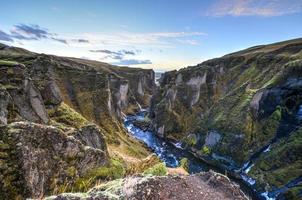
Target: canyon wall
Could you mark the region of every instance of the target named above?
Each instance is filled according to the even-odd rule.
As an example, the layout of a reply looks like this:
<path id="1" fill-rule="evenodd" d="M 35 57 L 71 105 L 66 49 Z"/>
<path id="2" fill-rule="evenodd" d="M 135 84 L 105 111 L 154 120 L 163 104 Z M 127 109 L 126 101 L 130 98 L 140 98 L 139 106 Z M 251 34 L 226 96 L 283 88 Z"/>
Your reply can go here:
<path id="1" fill-rule="evenodd" d="M 248 174 L 257 181 L 257 186 L 271 190 L 275 188 L 280 188 L 301 175 L 301 152 L 302 143 L 301 136 L 301 118 L 302 90 L 302 38 L 269 45 L 256 46 L 245 50 L 226 55 L 222 57 L 206 61 L 200 64 L 175 71 L 166 72 L 161 78 L 159 87 L 152 99 L 150 115 L 154 131 L 161 137 L 165 137 L 183 144 L 198 156 L 215 164 L 238 170 L 243 169 L 245 164 L 249 161 L 254 164 Z"/>
<path id="2" fill-rule="evenodd" d="M 120 162 L 127 162 L 113 160 L 111 154 L 118 158 L 120 154 L 128 158 L 138 159 L 151 154 L 141 144 L 128 136 L 122 124 L 124 115 L 138 111 L 142 107 L 146 107 L 149 103 L 154 86 L 154 70 L 147 70 L 113 66 L 108 64 L 95 61 L 33 53 L 23 49 L 0 44 L 0 196 L 6 199 L 22 199 L 27 197 L 40 198 L 48 194 L 58 193 L 67 190 L 81 191 L 93 184 L 95 179 L 100 178 L 106 179 L 110 176 L 122 176 L 124 168 Z M 99 177 L 96 173 L 102 173 Z M 119 172 L 110 172 L 114 170 Z"/>

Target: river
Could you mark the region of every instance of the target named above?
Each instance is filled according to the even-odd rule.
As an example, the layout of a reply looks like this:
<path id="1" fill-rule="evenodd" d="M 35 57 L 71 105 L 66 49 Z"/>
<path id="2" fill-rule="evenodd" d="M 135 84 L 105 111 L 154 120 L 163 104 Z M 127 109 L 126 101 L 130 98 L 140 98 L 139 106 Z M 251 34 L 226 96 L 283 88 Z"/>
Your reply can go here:
<path id="1" fill-rule="evenodd" d="M 196 159 L 193 155 L 182 148 L 180 143 L 175 143 L 175 144 L 167 142 L 166 140 L 157 136 L 150 131 L 144 131 L 137 127 L 133 125 L 134 121 L 140 118 L 144 118 L 146 111 L 142 111 L 133 116 L 127 116 L 124 121 L 124 124 L 128 131 L 130 133 L 137 139 L 145 143 L 167 166 L 173 168 L 178 167 L 182 158 L 187 158 L 189 162 L 189 173 L 196 173 L 209 170 L 209 166 L 200 160 Z"/>
<path id="2" fill-rule="evenodd" d="M 224 173 L 217 168 L 208 164 L 194 156 L 194 155 L 184 148 L 182 147 L 181 143 L 175 143 L 169 142 L 163 138 L 159 137 L 150 131 L 145 131 L 135 126 L 133 122 L 137 120 L 143 120 L 148 111 L 142 110 L 135 115 L 131 115 L 127 116 L 124 120 L 124 125 L 130 134 L 140 141 L 144 142 L 167 166 L 173 168 L 178 167 L 182 158 L 188 158 L 189 168 L 188 170 L 190 174 L 192 174 L 201 172 L 211 170 L 221 173 Z M 242 176 L 243 180 L 239 179 L 235 179 L 232 177 L 228 177 L 233 181 L 240 185 L 243 191 L 247 194 L 253 199 L 270 199 L 263 197 L 258 193 L 257 193 L 247 180 Z"/>

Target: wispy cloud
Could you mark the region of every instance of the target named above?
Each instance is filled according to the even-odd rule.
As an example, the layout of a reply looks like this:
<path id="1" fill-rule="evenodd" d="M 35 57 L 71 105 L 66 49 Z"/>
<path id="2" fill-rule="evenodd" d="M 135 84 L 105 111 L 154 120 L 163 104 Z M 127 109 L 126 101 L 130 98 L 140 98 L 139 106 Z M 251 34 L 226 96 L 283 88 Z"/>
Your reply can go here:
<path id="1" fill-rule="evenodd" d="M 230 16 L 278 16 L 288 14 L 296 13 L 302 10 L 302 0 L 218 0 L 218 2 L 214 3 L 210 9 L 208 10 L 207 15 L 212 16 L 216 16 L 216 17 L 229 15 Z"/>
<path id="2" fill-rule="evenodd" d="M 95 53 L 101 53 L 103 55 L 102 60 L 108 59 L 119 60 L 124 60 L 125 56 L 134 56 L 142 52 L 139 50 L 124 50 L 113 51 L 106 49 L 101 49 L 99 50 L 90 50 L 90 52 Z"/>
<path id="3" fill-rule="evenodd" d="M 68 44 L 67 40 L 65 39 L 59 38 L 51 37 L 52 40 L 66 44 Z"/>
<path id="4" fill-rule="evenodd" d="M 98 50 L 90 50 L 90 52 L 95 53 L 100 53 L 103 55 L 105 55 L 100 59 L 105 61 L 108 59 L 112 60 L 108 62 L 112 63 L 110 64 L 119 65 L 123 65 L 121 66 L 128 65 L 135 65 L 152 64 L 151 60 L 143 60 L 137 59 L 131 58 L 131 57 L 135 56 L 141 53 L 141 50 L 126 50 L 124 49 L 116 51 L 112 51 L 107 49 L 100 49 Z M 130 56 L 131 59 L 129 59 L 129 55 Z"/>
<path id="5" fill-rule="evenodd" d="M 198 37 L 206 35 L 206 33 L 200 32 L 156 32 L 142 33 L 124 32 L 119 33 L 112 33 L 108 34 L 104 33 L 85 33 L 81 35 L 86 38 L 87 38 L 95 44 L 110 45 L 114 46 L 115 45 L 123 46 L 140 45 L 146 45 L 155 47 L 165 47 L 169 48 L 174 46 L 175 44 L 180 43 L 178 39 L 189 39 L 192 37 Z"/>
<path id="6" fill-rule="evenodd" d="M 138 65 L 147 64 L 151 64 L 153 63 L 149 60 L 145 60 L 129 59 L 123 59 L 117 62 L 111 62 L 111 64 L 116 65 Z"/>
<path id="7" fill-rule="evenodd" d="M 111 54 L 116 55 L 135 55 L 140 51 L 128 50 L 123 50 L 113 51 L 105 49 L 100 49 L 102 50 L 90 50 L 90 52 L 97 53 Z"/>
<path id="8" fill-rule="evenodd" d="M 186 39 L 184 40 L 178 40 L 179 42 L 183 44 L 194 45 L 199 45 L 199 42 L 195 40 L 190 39 Z"/>
<path id="9" fill-rule="evenodd" d="M 11 32 L 11 37 L 22 40 L 35 40 L 48 38 L 55 34 L 48 32 L 48 30 L 40 27 L 41 26 L 35 25 L 30 25 L 22 24 L 18 24 L 13 27 L 10 32 Z"/>
<path id="10" fill-rule="evenodd" d="M 13 40 L 10 35 L 0 30 L 0 40 L 10 42 L 14 41 Z"/>
<path id="11" fill-rule="evenodd" d="M 5 33 L 5 32 L 0 30 L 0 40 L 5 41 L 12 42 L 16 40 L 19 40 L 19 42 L 23 40 L 28 40 L 26 41 L 34 40 L 38 40 L 47 39 L 59 42 L 64 44 L 75 43 L 89 43 L 89 40 L 80 38 L 81 39 L 67 39 L 62 37 L 55 33 L 48 31 L 48 29 L 38 26 L 40 25 L 31 24 L 29 25 L 25 24 L 17 24 L 12 27 L 9 33 Z"/>
<path id="12" fill-rule="evenodd" d="M 71 41 L 75 42 L 82 43 L 90 43 L 90 41 L 86 39 L 74 39 Z"/>

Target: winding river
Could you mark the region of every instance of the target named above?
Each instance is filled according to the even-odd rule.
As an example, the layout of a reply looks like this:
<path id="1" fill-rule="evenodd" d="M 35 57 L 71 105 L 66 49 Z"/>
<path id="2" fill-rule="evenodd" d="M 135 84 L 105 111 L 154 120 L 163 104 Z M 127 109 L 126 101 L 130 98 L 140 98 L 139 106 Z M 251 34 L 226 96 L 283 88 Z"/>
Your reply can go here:
<path id="1" fill-rule="evenodd" d="M 193 155 L 182 148 L 180 143 L 175 143 L 175 144 L 167 142 L 165 139 L 158 137 L 150 131 L 144 131 L 137 127 L 132 124 L 136 120 L 143 119 L 147 111 L 143 110 L 132 116 L 127 116 L 124 121 L 124 124 L 128 131 L 130 133 L 137 139 L 145 143 L 167 166 L 173 168 L 178 167 L 182 158 L 187 158 L 189 162 L 189 173 L 196 173 L 209 170 L 209 166 L 208 166 L 203 162 L 197 159 Z"/>
<path id="2" fill-rule="evenodd" d="M 182 158 L 187 158 L 189 162 L 189 173 L 192 174 L 204 171 L 208 171 L 209 169 L 222 173 L 224 172 L 219 169 L 214 167 L 207 164 L 203 161 L 194 156 L 194 155 L 184 148 L 182 147 L 181 143 L 175 143 L 169 142 L 163 138 L 159 137 L 150 131 L 145 131 L 134 125 L 134 121 L 139 120 L 143 120 L 146 114 L 147 114 L 147 110 L 142 109 L 140 112 L 136 113 L 136 115 L 126 116 L 124 120 L 124 125 L 127 129 L 129 133 L 137 139 L 143 142 L 165 163 L 167 167 L 173 168 L 178 167 Z M 237 179 L 229 176 L 230 179 L 240 185 L 242 190 L 247 194 L 253 199 L 268 200 L 274 200 L 279 194 L 283 192 L 287 189 L 295 185 L 302 183 L 302 177 L 298 177 L 297 179 L 293 180 L 283 187 L 270 192 L 264 192 L 260 193 L 254 189 L 255 181 L 247 176 L 248 171 L 254 166 L 252 157 L 241 169 L 241 173 L 239 170 L 237 173 L 242 179 Z M 270 144 L 262 148 L 257 154 L 265 153 L 270 151 L 271 145 Z M 297 114 L 298 123 L 302 123 L 302 104 Z"/>
<path id="3" fill-rule="evenodd" d="M 157 136 L 151 131 L 145 131 L 134 125 L 134 121 L 139 120 L 143 120 L 148 111 L 142 110 L 134 115 L 130 115 L 125 117 L 124 121 L 124 125 L 130 134 L 140 141 L 144 142 L 167 166 L 173 168 L 178 167 L 182 158 L 187 158 L 189 165 L 189 173 L 192 174 L 204 171 L 213 170 L 217 172 L 224 173 L 217 168 L 209 165 L 200 159 L 199 159 L 187 150 L 182 147 L 181 143 L 174 143 L 168 142 L 164 139 Z M 236 179 L 229 177 L 232 181 L 234 181 L 239 184 L 244 192 L 254 199 L 269 199 L 264 197 L 263 197 L 252 188 L 248 177 L 243 177 L 242 176 L 243 180 Z"/>

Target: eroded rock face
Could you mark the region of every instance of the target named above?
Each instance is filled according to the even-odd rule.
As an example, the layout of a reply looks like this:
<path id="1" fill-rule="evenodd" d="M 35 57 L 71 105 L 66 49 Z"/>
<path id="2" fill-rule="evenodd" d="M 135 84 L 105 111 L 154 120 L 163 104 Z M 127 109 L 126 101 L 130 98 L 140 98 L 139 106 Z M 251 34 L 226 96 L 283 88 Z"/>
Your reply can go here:
<path id="1" fill-rule="evenodd" d="M 47 123 L 49 120 L 48 114 L 47 114 L 43 100 L 39 90 L 35 86 L 30 77 L 28 73 L 28 69 L 23 65 L 19 64 L 14 65 L 6 66 L 5 65 L 1 66 L 0 77 L 0 83 L 2 86 L 2 93 L 3 95 L 2 99 L 10 98 L 11 101 L 5 104 L 3 99 L 3 105 L 2 103 L 1 108 L 4 114 L 8 106 L 15 108 L 18 115 L 20 115 L 23 119 L 28 120 L 34 122 Z M 1 115 L 3 116 L 3 121 L 8 121 L 8 119 L 5 120 L 5 115 Z M 10 119 L 13 121 L 16 119 Z"/>
<path id="2" fill-rule="evenodd" d="M 204 173 L 188 176 L 179 176 L 157 177 L 129 177 L 123 180 L 120 180 L 95 187 L 88 192 L 83 194 L 64 194 L 45 198 L 48 200 L 71 200 L 75 199 L 82 200 L 124 199 L 140 200 L 142 199 L 159 200 L 194 200 L 198 199 L 203 200 L 207 200 L 211 199 L 216 200 L 226 199 L 239 200 L 245 200 L 249 199 L 240 189 L 238 185 L 232 184 L 228 178 L 220 174 L 217 174 L 213 172 Z"/>
<path id="3" fill-rule="evenodd" d="M 7 123 L 8 111 L 8 107 L 10 99 L 9 93 L 5 90 L 0 90 L 0 124 L 2 124 L 6 125 Z"/>
<path id="4" fill-rule="evenodd" d="M 192 94 L 189 96 L 190 106 L 192 106 L 196 103 L 198 102 L 200 94 L 200 90 L 201 84 L 205 84 L 206 82 L 206 73 L 202 76 L 204 77 L 199 76 L 195 77 L 192 77 L 186 84 L 190 87 Z"/>
<path id="5" fill-rule="evenodd" d="M 1 145 L 1 156 L 2 154 L 0 174 L 1 179 L 0 184 L 0 195 L 6 199 L 12 199 L 20 196 L 24 198 L 27 197 L 39 198 L 46 194 L 49 194 L 56 187 L 63 184 L 69 179 L 70 183 L 78 177 L 82 176 L 90 170 L 102 166 L 107 163 L 108 156 L 106 146 L 102 135 L 99 130 L 92 126 L 84 127 L 75 133 L 75 136 L 68 136 L 63 132 L 55 127 L 26 122 L 17 122 L 1 127 L 0 143 Z M 9 176 L 7 173 L 11 173 Z"/>
<path id="6" fill-rule="evenodd" d="M 74 137 L 86 146 L 93 147 L 91 148 L 99 149 L 105 152 L 107 152 L 107 147 L 103 136 L 100 132 L 100 131 L 96 125 L 89 125 L 83 127 L 77 131 L 76 132 L 74 135 Z"/>
<path id="7" fill-rule="evenodd" d="M 119 67 L 99 62 L 73 58 L 66 58 L 41 54 L 37 54 L 18 48 L 3 46 L 0 53 L 0 59 L 6 60 L 17 61 L 14 65 L 1 66 L 0 77 L 0 84 L 7 88 L 12 100 L 17 108 L 15 117 L 21 116 L 22 118 L 30 121 L 47 123 L 49 120 L 44 108 L 54 108 L 60 105 L 61 102 L 64 102 L 81 114 L 87 119 L 96 123 L 102 126 L 105 119 L 121 120 L 124 113 L 133 113 L 141 108 L 149 105 L 152 93 L 155 87 L 154 76 L 154 71 L 135 68 Z M 17 121 L 20 119 L 12 120 Z"/>
<path id="8" fill-rule="evenodd" d="M 209 157 L 213 158 L 217 164 L 239 169 L 246 162 L 266 146 L 282 137 L 288 137 L 296 129 L 302 126 L 301 122 L 296 114 L 302 102 L 302 39 L 298 39 L 252 48 L 226 55 L 222 57 L 206 61 L 199 65 L 165 73 L 160 80 L 160 85 L 152 100 L 150 115 L 154 132 L 161 136 L 187 143 L 191 150 L 205 159 Z M 280 164 L 277 168 L 286 176 L 291 171 Z M 192 134 L 196 135 L 196 140 L 190 137 Z M 293 174 L 298 177 L 297 171 Z M 159 131 L 159 126 L 164 128 Z M 297 165 L 293 165 L 296 171 Z M 281 184 L 286 185 L 285 180 Z M 217 159 L 218 157 L 227 159 Z"/>

